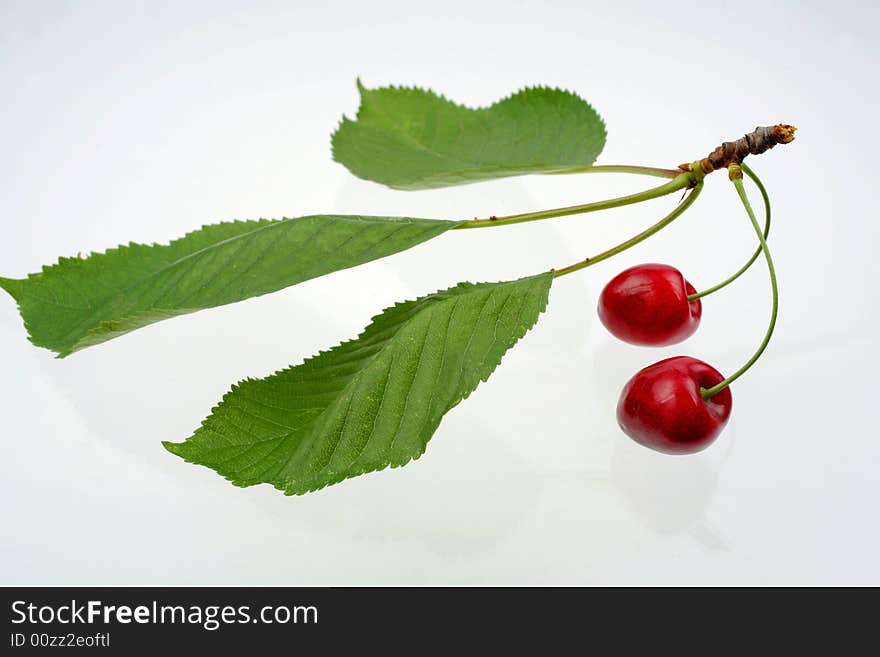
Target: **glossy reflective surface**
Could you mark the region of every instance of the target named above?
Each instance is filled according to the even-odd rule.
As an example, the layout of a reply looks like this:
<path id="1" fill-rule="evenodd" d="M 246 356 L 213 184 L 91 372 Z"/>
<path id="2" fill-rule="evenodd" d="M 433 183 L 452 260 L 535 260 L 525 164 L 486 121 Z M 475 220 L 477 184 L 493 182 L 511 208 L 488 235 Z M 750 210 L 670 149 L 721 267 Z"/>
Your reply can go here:
<path id="1" fill-rule="evenodd" d="M 596 215 L 452 234 L 411 251 L 247 302 L 163 322 L 60 361 L 28 344 L 13 300 L 0 296 L 0 544 L 0 582 L 6 584 L 431 585 L 665 585 L 880 584 L 880 441 L 877 437 L 878 282 L 877 160 L 880 50 L 874 3 L 762 2 L 759 15 L 737 3 L 703 2 L 670 16 L 670 5 L 654 1 L 515 3 L 505 0 L 419 4 L 395 0 L 379 3 L 217 2 L 0 3 L 0 200 L 0 276 L 23 276 L 60 256 L 109 248 L 129 240 L 163 242 L 211 221 L 330 212 L 459 219 L 555 207 L 635 192 L 655 180 L 621 175 L 536 176 L 420 193 L 398 192 L 352 178 L 330 158 L 329 138 L 341 115 L 357 112 L 356 74 L 368 85 L 419 84 L 479 107 L 530 83 L 561 85 L 586 97 L 608 121 L 609 142 L 599 162 L 677 166 L 762 123 L 791 122 L 801 127 L 798 139 L 751 162 L 773 196 L 775 225 L 770 238 L 783 294 L 777 335 L 759 364 L 735 384 L 736 408 L 720 438 L 702 452 L 678 459 L 643 447 L 623 435 L 614 416 L 619 392 L 634 372 L 666 356 L 696 355 L 729 374 L 747 358 L 765 331 L 770 297 L 762 263 L 706 302 L 700 329 L 683 345 L 649 351 L 614 339 L 595 318 L 598 295 L 607 280 L 628 266 L 657 260 L 677 264 L 699 290 L 725 278 L 755 250 L 755 237 L 723 172 L 712 174 L 698 203 L 668 229 L 616 259 L 554 282 L 547 311 L 486 384 L 447 415 L 421 460 L 295 499 L 266 487 L 238 489 L 208 470 L 180 463 L 159 442 L 188 436 L 235 380 L 266 375 L 357 334 L 382 307 L 463 281 L 505 280 L 574 261 L 625 239 L 670 211 L 676 197 Z"/>

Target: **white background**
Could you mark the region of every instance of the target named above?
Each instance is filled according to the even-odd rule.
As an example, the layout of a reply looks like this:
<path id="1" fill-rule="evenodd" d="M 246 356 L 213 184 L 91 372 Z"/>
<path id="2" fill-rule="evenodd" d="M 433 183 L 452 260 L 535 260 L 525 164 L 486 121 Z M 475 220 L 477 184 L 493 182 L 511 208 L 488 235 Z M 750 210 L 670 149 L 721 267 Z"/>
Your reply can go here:
<path id="1" fill-rule="evenodd" d="M 610 136 L 600 162 L 677 166 L 761 124 L 794 123 L 798 139 L 751 162 L 773 194 L 775 218 L 772 240 L 783 295 L 777 337 L 760 363 L 734 386 L 734 416 L 721 438 L 701 455 L 675 459 L 636 446 L 618 430 L 613 414 L 619 388 L 638 368 L 677 352 L 697 356 L 730 373 L 749 356 L 763 334 L 770 308 L 766 269 L 757 265 L 733 287 L 706 300 L 699 334 L 680 346 L 657 351 L 618 344 L 595 319 L 596 294 L 613 274 L 640 261 L 675 264 L 699 289 L 737 269 L 754 247 L 754 236 L 723 173 L 712 176 L 696 207 L 661 235 L 612 261 L 555 282 L 547 314 L 476 393 L 446 417 L 422 459 L 404 468 L 367 475 L 307 496 L 287 498 L 267 486 L 239 490 L 208 469 L 188 465 L 163 450 L 159 441 L 185 439 L 236 379 L 263 376 L 354 335 L 384 306 L 465 280 L 501 280 L 564 265 L 605 248 L 653 222 L 677 201 L 673 197 L 623 210 L 490 230 L 449 234 L 406 253 L 243 303 L 163 322 L 62 360 L 29 345 L 12 299 L 0 297 L 1 584 L 880 584 L 880 531 L 876 513 L 880 448 L 876 419 L 878 228 L 875 173 L 877 146 L 878 10 L 873 2 L 348 2 L 0 2 L 0 7 L 0 274 L 20 278 L 63 255 L 102 250 L 126 241 L 164 242 L 208 222 L 333 212 L 463 218 L 552 207 L 634 191 L 657 181 L 624 176 L 530 177 L 430 192 L 398 192 L 356 179 L 330 158 L 329 137 L 341 115 L 357 111 L 356 75 L 368 86 L 419 83 L 470 105 L 485 105 L 531 83 L 566 87 L 588 99 L 606 119 Z"/>

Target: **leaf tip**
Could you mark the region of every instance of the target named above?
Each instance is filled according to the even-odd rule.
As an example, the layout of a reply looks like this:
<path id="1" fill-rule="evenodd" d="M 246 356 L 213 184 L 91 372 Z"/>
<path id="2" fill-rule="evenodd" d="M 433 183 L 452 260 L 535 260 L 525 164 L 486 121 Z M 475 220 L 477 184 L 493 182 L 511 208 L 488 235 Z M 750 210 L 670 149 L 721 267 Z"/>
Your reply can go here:
<path id="1" fill-rule="evenodd" d="M 177 456 L 182 456 L 182 448 L 185 443 L 176 443 L 169 441 L 161 441 L 162 446 L 169 452 Z"/>
<path id="2" fill-rule="evenodd" d="M 18 289 L 18 280 L 0 277 L 0 288 L 4 289 L 16 302 L 20 301 L 17 293 Z"/>

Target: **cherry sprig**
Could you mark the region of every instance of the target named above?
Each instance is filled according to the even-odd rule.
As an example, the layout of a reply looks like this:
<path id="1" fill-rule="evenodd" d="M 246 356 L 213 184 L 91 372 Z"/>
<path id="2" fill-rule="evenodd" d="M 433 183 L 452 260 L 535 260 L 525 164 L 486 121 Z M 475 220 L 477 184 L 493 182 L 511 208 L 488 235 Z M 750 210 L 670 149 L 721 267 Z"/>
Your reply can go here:
<path id="1" fill-rule="evenodd" d="M 761 127 L 733 142 L 724 142 L 707 157 L 674 169 L 621 165 L 571 168 L 550 173 L 623 173 L 668 178 L 668 183 L 633 194 L 584 204 L 513 215 L 470 220 L 458 227 L 465 229 L 507 225 L 592 212 L 630 205 L 665 196 L 680 190 L 689 190 L 673 210 L 649 228 L 602 252 L 553 271 L 554 277 L 561 277 L 600 263 L 646 240 L 673 222 L 693 205 L 703 189 L 705 175 L 725 167 L 759 240 L 759 246 L 742 267 L 720 283 L 698 292 L 676 268 L 654 263 L 628 268 L 605 286 L 599 300 L 599 318 L 609 331 L 621 340 L 642 346 L 660 346 L 680 343 L 696 331 L 702 316 L 701 299 L 730 285 L 748 271 L 763 252 L 768 267 L 772 292 L 772 310 L 767 332 L 753 356 L 728 378 L 706 363 L 686 355 L 662 360 L 637 372 L 624 386 L 617 406 L 618 425 L 635 441 L 657 451 L 674 454 L 688 454 L 702 450 L 714 441 L 727 423 L 733 406 L 730 386 L 755 364 L 770 343 L 778 314 L 778 285 L 768 242 L 772 214 L 768 192 L 759 178 L 742 160 L 749 154 L 758 155 L 778 144 L 792 142 L 796 128 L 783 124 Z M 744 172 L 760 190 L 765 210 L 764 227 L 760 227 L 743 184 Z"/>

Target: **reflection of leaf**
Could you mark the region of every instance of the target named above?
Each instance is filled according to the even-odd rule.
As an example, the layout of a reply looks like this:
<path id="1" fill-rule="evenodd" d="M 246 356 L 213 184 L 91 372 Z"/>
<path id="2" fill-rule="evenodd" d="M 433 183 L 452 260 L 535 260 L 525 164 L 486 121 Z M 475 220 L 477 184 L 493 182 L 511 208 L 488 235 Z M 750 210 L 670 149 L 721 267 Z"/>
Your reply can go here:
<path id="1" fill-rule="evenodd" d="M 233 387 L 193 436 L 183 443 L 164 443 L 169 450 L 188 461 L 210 467 L 240 487 L 267 482 L 288 494 L 302 494 L 366 472 L 402 465 L 420 456 L 444 415 L 491 375 L 505 353 L 534 325 L 546 305 L 553 273 L 506 282 L 475 284 L 467 283 L 394 306 L 379 314 L 357 339 L 343 343 L 296 366 L 259 380 L 246 380 Z"/>
<path id="2" fill-rule="evenodd" d="M 64 258 L 23 280 L 0 279 L 0 286 L 16 299 L 33 344 L 56 351 L 61 357 L 88 346 L 97 344 L 162 319 L 259 296 L 316 277 L 402 251 L 455 227 L 457 222 L 407 218 L 325 215 L 290 219 L 223 223 L 206 226 L 166 245 L 131 244 L 84 258 Z"/>
<path id="3" fill-rule="evenodd" d="M 334 158 L 357 176 L 400 189 L 419 189 L 441 187 L 517 175 L 545 172 L 592 165 L 604 146 L 606 133 L 603 121 L 588 103 L 571 92 L 543 87 L 527 88 L 487 108 L 471 109 L 454 103 L 425 89 L 392 87 L 367 89 L 358 83 L 362 102 L 355 121 L 344 117 L 332 140 Z"/>

